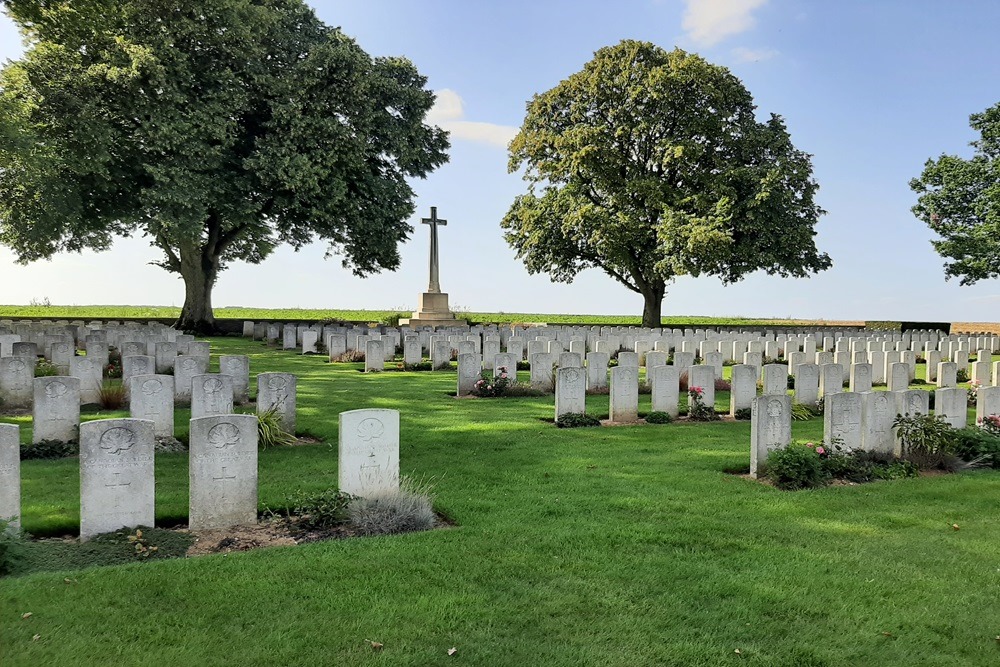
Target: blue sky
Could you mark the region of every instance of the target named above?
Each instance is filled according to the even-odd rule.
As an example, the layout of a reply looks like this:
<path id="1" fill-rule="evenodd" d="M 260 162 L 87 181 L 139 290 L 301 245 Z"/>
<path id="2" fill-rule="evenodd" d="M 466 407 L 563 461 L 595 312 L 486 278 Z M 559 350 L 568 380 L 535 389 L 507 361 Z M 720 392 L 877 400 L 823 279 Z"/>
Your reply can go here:
<path id="1" fill-rule="evenodd" d="M 668 290 L 663 314 L 843 319 L 996 320 L 1000 306 L 1000 283 L 994 280 L 967 287 L 943 280 L 942 261 L 930 247 L 931 232 L 908 211 L 915 201 L 908 184 L 928 158 L 944 153 L 971 154 L 968 116 L 1000 102 L 1000 42 L 994 36 L 1000 21 L 1000 4 L 994 0 L 885 0 L 871 1 L 717 0 L 550 1 L 464 2 L 457 0 L 355 0 L 310 3 L 327 23 L 340 26 L 372 55 L 404 55 L 414 62 L 440 97 L 431 119 L 452 132 L 451 162 L 415 185 L 418 198 L 414 224 L 434 205 L 450 224 L 441 230 L 441 283 L 454 305 L 477 311 L 640 314 L 643 300 L 597 270 L 585 272 L 569 285 L 551 283 L 545 275 L 529 276 L 502 238 L 499 222 L 524 183 L 508 172 L 505 144 L 522 122 L 526 101 L 583 67 L 597 49 L 627 38 L 648 40 L 668 49 L 676 45 L 731 69 L 753 94 L 760 114 L 778 113 L 785 118 L 796 147 L 813 154 L 819 204 L 828 211 L 818 225 L 817 245 L 832 256 L 834 268 L 808 279 L 788 280 L 756 274 L 733 286 L 723 286 L 715 278 L 680 279 Z M 221 276 L 214 293 L 215 306 L 370 308 L 413 308 L 427 280 L 427 227 L 417 224 L 398 271 L 358 280 L 342 269 L 337 259 L 324 261 L 321 243 L 296 253 L 284 247 L 259 266 L 235 264 Z M 0 248 L 0 303 L 23 303 L 47 297 L 52 303 L 182 305 L 181 280 L 147 263 L 157 257 L 142 237 L 119 242 L 106 254 L 65 255 L 24 267 L 13 265 L 11 253 Z M 19 57 L 22 48 L 12 23 L 4 16 L 0 20 L 0 61 Z"/>

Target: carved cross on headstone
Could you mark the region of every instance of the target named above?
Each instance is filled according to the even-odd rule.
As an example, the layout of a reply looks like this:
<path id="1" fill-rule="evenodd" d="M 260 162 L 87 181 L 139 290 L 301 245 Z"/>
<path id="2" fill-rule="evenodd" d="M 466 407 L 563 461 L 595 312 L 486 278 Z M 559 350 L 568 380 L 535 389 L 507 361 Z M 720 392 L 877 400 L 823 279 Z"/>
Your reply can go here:
<path id="1" fill-rule="evenodd" d="M 124 483 L 120 482 L 120 475 L 123 473 L 117 472 L 114 473 L 115 479 L 113 484 L 105 484 L 105 488 L 125 487 L 130 486 L 131 482 Z"/>
<path id="2" fill-rule="evenodd" d="M 422 218 L 421 223 L 430 225 L 431 232 L 430 239 L 430 258 L 429 263 L 430 275 L 428 292 L 433 293 L 440 293 L 439 274 L 438 225 L 447 225 L 447 220 L 437 218 L 437 207 L 431 207 L 431 218 Z"/>

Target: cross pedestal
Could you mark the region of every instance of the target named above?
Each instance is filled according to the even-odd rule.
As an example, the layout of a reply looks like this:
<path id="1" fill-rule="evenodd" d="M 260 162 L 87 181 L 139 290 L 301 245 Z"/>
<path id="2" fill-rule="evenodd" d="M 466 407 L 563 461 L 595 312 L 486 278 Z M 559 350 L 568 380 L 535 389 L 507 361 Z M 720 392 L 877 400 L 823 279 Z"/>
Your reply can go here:
<path id="1" fill-rule="evenodd" d="M 422 223 L 430 226 L 431 235 L 428 290 L 420 295 L 417 309 L 410 319 L 400 319 L 400 325 L 414 327 L 430 326 L 435 327 L 462 326 L 468 323 L 464 320 L 456 319 L 454 315 L 450 310 L 448 302 L 448 294 L 440 291 L 439 278 L 438 249 L 438 242 L 437 229 L 439 225 L 446 225 L 448 221 L 437 218 L 436 207 L 431 207 L 431 217 L 422 219 Z"/>

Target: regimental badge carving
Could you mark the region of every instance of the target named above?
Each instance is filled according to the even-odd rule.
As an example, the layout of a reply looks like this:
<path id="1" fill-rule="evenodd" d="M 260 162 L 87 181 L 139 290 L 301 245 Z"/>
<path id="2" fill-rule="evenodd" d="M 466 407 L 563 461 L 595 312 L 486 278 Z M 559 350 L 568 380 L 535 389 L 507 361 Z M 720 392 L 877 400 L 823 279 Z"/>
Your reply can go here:
<path id="1" fill-rule="evenodd" d="M 228 422 L 224 422 L 216 425 L 209 430 L 207 438 L 209 443 L 218 449 L 224 450 L 237 445 L 240 440 L 240 433 L 239 429 L 235 424 Z"/>
<path id="2" fill-rule="evenodd" d="M 67 393 L 68 389 L 64 383 L 60 381 L 54 381 L 46 384 L 44 391 L 46 396 L 51 399 L 62 397 Z"/>
<path id="3" fill-rule="evenodd" d="M 142 393 L 147 396 L 153 396 L 161 392 L 163 388 L 160 380 L 150 379 L 142 382 L 141 389 Z"/>
<path id="4" fill-rule="evenodd" d="M 220 379 L 216 378 L 210 378 L 204 382 L 203 386 L 204 392 L 212 394 L 222 391 L 223 387 L 223 383 Z"/>
<path id="5" fill-rule="evenodd" d="M 242 371 L 242 364 L 240 360 L 235 358 L 231 359 L 228 359 L 226 365 L 231 373 L 238 373 Z"/>
<path id="6" fill-rule="evenodd" d="M 577 369 L 573 368 L 568 368 L 564 370 L 563 377 L 566 382 L 575 384 L 581 380 L 581 374 Z"/>
<path id="7" fill-rule="evenodd" d="M 375 418 L 366 418 L 359 423 L 357 430 L 357 435 L 359 439 L 365 442 L 369 442 L 373 440 L 381 438 L 384 433 L 385 428 L 382 422 Z"/>
<path id="8" fill-rule="evenodd" d="M 268 379 L 268 387 L 273 391 L 277 392 L 285 389 L 287 385 L 287 379 L 282 376 L 273 376 Z"/>
<path id="9" fill-rule="evenodd" d="M 183 370 L 188 371 L 192 371 L 196 370 L 196 364 L 195 360 L 191 359 L 185 359 L 182 363 Z"/>
<path id="10" fill-rule="evenodd" d="M 11 372 L 16 373 L 23 373 L 26 369 L 26 365 L 23 361 L 19 360 L 14 360 L 10 362 L 8 367 Z"/>
<path id="11" fill-rule="evenodd" d="M 781 401 L 777 400 L 772 400 L 768 402 L 767 413 L 768 417 L 772 418 L 776 418 L 782 415 L 783 406 Z"/>
<path id="12" fill-rule="evenodd" d="M 107 430 L 101 437 L 99 443 L 100 448 L 110 454 L 117 455 L 132 448 L 136 440 L 135 434 L 130 429 L 123 427 L 116 427 Z"/>

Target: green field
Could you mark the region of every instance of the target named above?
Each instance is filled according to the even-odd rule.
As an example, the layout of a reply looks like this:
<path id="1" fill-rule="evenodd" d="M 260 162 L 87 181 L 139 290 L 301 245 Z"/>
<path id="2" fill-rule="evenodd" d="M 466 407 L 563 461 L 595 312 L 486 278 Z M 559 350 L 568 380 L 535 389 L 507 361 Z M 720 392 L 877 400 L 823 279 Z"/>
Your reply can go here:
<path id="1" fill-rule="evenodd" d="M 97 319 L 132 318 L 141 319 L 177 318 L 181 308 L 153 306 L 26 306 L 8 305 L 0 307 L 0 318 Z M 367 323 L 384 322 L 395 316 L 409 317 L 410 313 L 388 310 L 288 309 L 275 309 L 224 307 L 213 310 L 217 319 L 259 320 L 300 320 L 319 321 L 327 319 Z M 642 316 L 612 315 L 460 312 L 456 315 L 473 323 L 496 323 L 501 324 L 520 323 L 583 324 L 639 326 Z M 834 325 L 839 323 L 817 320 L 771 319 L 728 317 L 676 316 L 662 318 L 662 324 L 673 326 L 787 326 Z M 850 322 L 851 326 L 863 326 L 863 322 Z"/>
<path id="2" fill-rule="evenodd" d="M 401 472 L 434 482 L 435 507 L 455 521 L 454 528 L 393 537 L 344 540 L 244 553 L 35 574 L 0 580 L 0 665 L 629 665 L 995 665 L 1000 659 L 998 596 L 1000 589 L 1000 474 L 986 471 L 788 493 L 724 472 L 749 465 L 749 422 L 564 429 L 552 426 L 552 398 L 455 400 L 455 372 L 362 374 L 358 364 L 335 364 L 235 339 L 213 339 L 213 353 L 249 353 L 253 372 L 286 371 L 299 375 L 299 429 L 325 440 L 321 444 L 262 452 L 259 467 L 261 505 L 281 503 L 290 493 L 336 486 L 337 413 L 366 406 L 401 410 Z M 56 535 L 76 529 L 78 518 L 78 461 L 25 461 L 23 468 L 24 524 L 28 531 Z M 187 454 L 157 455 L 157 518 L 164 523 L 183 521 L 187 511 Z M 794 437 L 817 439 L 822 435 L 822 419 L 793 423 Z M 608 396 L 590 396 L 587 410 L 606 416 Z M 728 394 L 718 393 L 717 408 L 727 405 Z M 649 410 L 648 396 L 640 396 L 640 411 Z M 368 640 L 385 645 L 377 653 Z"/>

